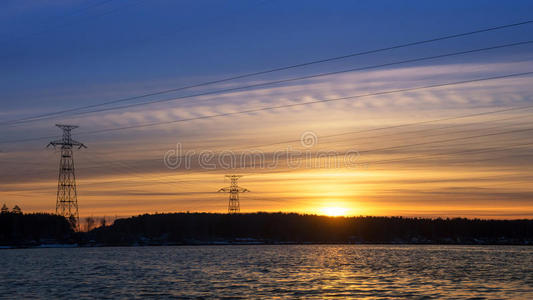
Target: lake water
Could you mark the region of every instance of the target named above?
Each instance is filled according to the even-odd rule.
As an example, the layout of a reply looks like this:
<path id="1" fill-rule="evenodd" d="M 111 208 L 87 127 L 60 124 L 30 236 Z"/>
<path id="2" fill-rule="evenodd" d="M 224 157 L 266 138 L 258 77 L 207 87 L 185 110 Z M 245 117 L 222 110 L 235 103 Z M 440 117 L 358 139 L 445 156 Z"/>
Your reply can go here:
<path id="1" fill-rule="evenodd" d="M 319 298 L 330 297 L 381 298 L 506 298 L 533 299 L 533 247 L 509 246 L 434 246 L 348 245 L 287 245 L 261 246 L 206 246 L 130 247 L 47 249 L 18 249 L 0 250 L 0 297 L 13 298 L 126 298 L 237 297 L 270 298 L 276 296 L 284 298 Z"/>

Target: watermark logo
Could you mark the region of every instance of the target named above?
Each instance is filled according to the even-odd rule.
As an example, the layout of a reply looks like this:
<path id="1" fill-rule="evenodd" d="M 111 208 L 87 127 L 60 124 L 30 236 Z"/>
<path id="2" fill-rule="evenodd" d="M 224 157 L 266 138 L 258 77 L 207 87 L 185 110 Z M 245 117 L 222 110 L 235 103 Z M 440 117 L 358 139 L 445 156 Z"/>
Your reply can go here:
<path id="1" fill-rule="evenodd" d="M 303 147 L 307 149 L 309 149 L 315 146 L 318 142 L 318 137 L 315 132 L 310 131 L 307 131 L 303 132 L 300 138 L 300 142 Z"/>
<path id="2" fill-rule="evenodd" d="M 302 149 L 294 149 L 290 146 L 272 151 L 267 152 L 260 149 L 250 149 L 243 151 L 224 150 L 220 151 L 204 150 L 200 151 L 190 150 L 185 151 L 183 145 L 178 142 L 175 149 L 171 149 L 165 152 L 163 158 L 164 165 L 170 169 L 201 169 L 210 170 L 221 169 L 225 170 L 234 169 L 267 169 L 286 168 L 290 169 L 307 168 L 352 168 L 359 167 L 359 152 L 354 149 L 342 152 L 334 150 L 316 150 L 314 149 L 318 144 L 319 139 L 317 134 L 311 131 L 304 131 L 300 137 L 300 144 Z"/>

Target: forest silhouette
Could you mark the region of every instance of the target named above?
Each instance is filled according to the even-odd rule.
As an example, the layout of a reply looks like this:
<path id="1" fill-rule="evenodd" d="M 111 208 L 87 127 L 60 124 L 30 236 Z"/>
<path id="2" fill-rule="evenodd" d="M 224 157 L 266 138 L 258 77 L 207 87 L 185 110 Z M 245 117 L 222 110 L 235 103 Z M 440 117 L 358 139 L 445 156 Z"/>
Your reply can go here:
<path id="1" fill-rule="evenodd" d="M 367 243 L 408 244 L 533 244 L 533 220 L 491 220 L 456 218 L 436 218 L 376 217 L 369 216 L 351 217 L 333 217 L 292 213 L 243 213 L 239 214 L 197 213 L 148 214 L 116 220 L 110 226 L 101 226 L 88 232 L 75 232 L 64 217 L 50 214 L 27 214 L 7 212 L 0 214 L 0 245 L 32 246 L 50 243 L 76 243 L 80 245 L 114 246 L 153 245 L 237 244 L 324 243 L 348 243 L 363 244 Z"/>

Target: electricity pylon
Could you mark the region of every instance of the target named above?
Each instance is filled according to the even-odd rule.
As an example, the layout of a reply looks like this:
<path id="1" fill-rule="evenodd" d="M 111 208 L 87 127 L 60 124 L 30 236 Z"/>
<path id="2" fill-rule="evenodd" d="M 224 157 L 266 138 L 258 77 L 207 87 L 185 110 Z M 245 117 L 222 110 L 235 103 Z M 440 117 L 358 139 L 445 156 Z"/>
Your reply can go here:
<path id="1" fill-rule="evenodd" d="M 47 147 L 51 146 L 55 147 L 60 146 L 61 153 L 59 165 L 59 173 L 56 206 L 56 214 L 63 216 L 69 221 L 73 229 L 79 229 L 79 219 L 75 173 L 73 155 L 73 147 L 78 147 L 78 149 L 87 148 L 83 143 L 76 141 L 71 138 L 71 131 L 79 126 L 55 124 L 56 126 L 63 130 L 63 134 L 62 139 L 53 141 L 50 142 Z"/>
<path id="2" fill-rule="evenodd" d="M 238 213 L 240 212 L 239 193 L 248 192 L 249 192 L 249 190 L 245 188 L 239 187 L 237 182 L 240 177 L 242 177 L 242 175 L 225 175 L 226 178 L 230 178 L 231 182 L 230 186 L 219 189 L 218 192 L 224 192 L 229 193 L 228 213 L 231 214 Z"/>

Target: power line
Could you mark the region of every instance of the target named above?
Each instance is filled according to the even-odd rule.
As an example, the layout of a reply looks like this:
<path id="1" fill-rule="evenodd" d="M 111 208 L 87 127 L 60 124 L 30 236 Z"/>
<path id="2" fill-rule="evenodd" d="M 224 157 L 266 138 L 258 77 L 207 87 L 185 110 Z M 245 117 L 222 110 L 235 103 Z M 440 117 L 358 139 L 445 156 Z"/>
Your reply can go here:
<path id="1" fill-rule="evenodd" d="M 160 176 L 159 178 L 146 178 L 146 176 L 143 176 L 146 170 L 129 165 L 126 164 L 120 161 L 114 161 L 110 163 L 104 163 L 99 166 L 92 164 L 90 168 L 100 168 L 101 166 L 105 166 L 105 169 L 108 169 L 121 171 L 120 167 L 129 170 L 129 173 L 122 173 L 128 175 L 126 176 L 131 176 L 136 177 L 150 183 L 171 184 L 175 185 L 177 183 L 185 183 L 191 181 L 181 180 L 176 180 L 175 175 Z M 164 178 L 168 178 L 173 177 L 171 181 L 164 181 L 160 179 Z M 96 161 L 89 158 L 84 158 L 95 163 Z M 112 164 L 120 165 L 118 166 L 113 166 Z M 101 162 L 100 158 L 97 163 Z M 156 160 L 161 161 L 161 158 Z"/>
<path id="2" fill-rule="evenodd" d="M 174 178 L 177 175 L 173 174 L 160 177 L 154 180 L 150 180 L 149 182 L 153 183 L 170 184 L 174 185 L 177 183 L 185 183 L 190 181 L 178 180 Z M 146 170 L 125 164 L 119 161 L 114 161 L 110 163 L 116 163 L 122 165 L 120 166 L 127 169 L 131 172 L 138 174 L 142 174 Z M 405 158 L 380 161 L 370 161 L 373 163 L 380 163 L 393 162 L 399 160 L 407 159 L 418 158 L 424 157 L 424 155 L 419 155 Z M 121 168 L 113 168 L 109 163 L 105 163 L 100 166 L 92 166 L 88 168 L 99 168 L 104 165 L 106 169 L 113 169 L 120 172 Z M 134 176 L 141 179 L 147 179 L 140 175 L 136 175 L 128 172 L 131 176 Z M 467 152 L 478 151 L 484 152 L 488 149 L 484 149 L 480 150 L 467 150 L 463 152 Z M 171 181 L 163 181 L 162 178 L 171 178 Z M 413 145 L 401 145 L 401 147 L 407 147 Z M 161 161 L 161 159 L 153 159 L 153 161 Z M 487 128 L 484 128 L 480 130 L 487 130 Z M 435 143 L 439 143 L 441 141 L 435 141 Z M 371 152 L 375 150 L 373 150 L 367 150 Z M 322 139 L 326 136 L 321 136 Z M 449 154 L 456 154 L 453 152 Z M 432 141 L 427 144 L 433 143 Z M 31 173 L 34 174 L 35 170 Z M 370 162 L 364 162 L 366 164 Z M 434 129 L 439 129 L 438 127 Z M 434 153 L 430 155 L 435 155 Z M 84 159 L 88 159 L 87 157 Z M 529 145 L 530 143 L 526 144 Z"/>
<path id="3" fill-rule="evenodd" d="M 470 149 L 451 152 L 446 151 L 446 152 L 435 153 L 412 156 L 395 159 L 382 160 L 378 160 L 363 162 L 365 164 L 380 164 L 414 159 L 449 154 L 472 153 L 482 153 L 518 149 L 515 147 L 524 146 L 528 146 L 533 144 L 532 142 L 525 143 L 513 144 L 512 147 L 497 147 L 486 149 Z M 432 144 L 467 139 L 472 139 L 482 137 L 493 136 L 523 131 L 533 130 L 532 128 L 521 130 L 516 130 L 494 133 L 452 139 L 435 141 L 428 142 L 423 144 Z M 195 181 L 195 180 L 166 181 L 160 180 L 163 178 L 159 178 L 146 183 L 149 184 L 168 184 L 185 183 Z M 263 172 L 247 173 L 247 175 L 264 175 L 272 173 L 286 173 L 287 171 L 283 172 L 277 171 L 273 171 L 269 172 Z M 390 147 L 387 149 L 395 148 L 417 146 L 421 143 L 416 144 L 407 144 L 398 146 Z M 376 149 L 368 150 L 364 152 L 380 151 L 384 150 L 384 148 L 380 148 Z M 212 172 L 214 170 L 199 170 L 201 171 L 196 171 L 196 173 Z M 142 176 L 133 175 L 133 176 L 144 179 Z M 176 175 L 168 175 L 167 177 L 173 177 Z M 220 171 L 226 171 L 225 169 Z"/>
<path id="4" fill-rule="evenodd" d="M 363 162 L 366 164 L 380 164 L 393 162 L 398 161 L 403 161 L 427 157 L 432 157 L 440 155 L 452 154 L 469 153 L 484 153 L 489 152 L 510 150 L 517 149 L 516 146 L 528 146 L 533 143 L 529 142 L 527 143 L 514 144 L 509 147 L 497 147 L 486 149 L 470 149 L 451 152 L 443 152 L 419 155 L 406 157 L 395 159 L 382 160 L 378 160 Z M 486 134 L 445 140 L 435 141 L 424 143 L 425 144 L 441 143 L 446 142 L 465 139 L 468 139 L 506 134 L 515 132 L 532 130 L 533 128 L 530 128 L 522 130 L 514 130 L 510 131 Z M 173 184 L 173 181 L 163 181 L 159 180 L 152 181 L 146 184 L 154 184 L 158 183 L 165 184 Z M 408 144 L 399 146 L 389 147 L 388 149 L 394 148 L 405 147 L 418 146 L 422 143 L 418 143 L 416 144 Z M 280 171 L 276 171 L 272 172 L 262 172 L 250 173 L 257 175 L 265 175 L 271 173 L 280 173 Z M 377 151 L 381 151 L 385 148 L 380 148 L 364 151 L 366 152 Z M 183 183 L 188 181 L 180 181 L 174 183 Z M 211 170 L 203 170 L 202 172 L 213 171 Z M 145 177 L 137 176 L 136 177 L 143 178 Z"/>
<path id="5" fill-rule="evenodd" d="M 353 53 L 345 55 L 329 58 L 311 61 L 305 63 L 297 64 L 255 72 L 245 74 L 186 86 L 158 91 L 130 97 L 116 99 L 96 104 L 63 110 L 34 116 L 25 118 L 12 120 L 1 123 L 12 122 L 28 121 L 44 117 L 53 116 L 61 114 L 113 104 L 134 100 L 147 97 L 161 95 L 188 89 L 245 78 L 260 75 L 296 68 L 344 59 L 352 57 L 360 56 L 407 47 L 429 43 L 471 35 L 486 32 L 504 29 L 533 23 L 533 19 L 526 21 L 477 30 L 463 33 L 450 35 L 424 40 L 382 48 Z"/>
<path id="6" fill-rule="evenodd" d="M 476 128 L 467 130 L 461 129 L 457 132 L 451 132 L 446 131 L 441 133 L 431 135 L 430 137 L 434 137 L 439 136 L 460 133 L 465 133 L 473 131 L 483 130 L 500 129 L 504 128 L 520 126 L 529 124 L 531 122 L 525 121 L 527 122 L 504 124 L 506 125 L 499 124 L 494 126 L 482 128 Z M 466 124 L 468 125 L 461 124 L 457 124 L 449 126 L 438 128 L 429 128 L 417 130 L 409 132 L 403 132 L 402 134 L 420 133 L 423 132 L 436 130 L 447 129 L 462 126 L 477 125 L 481 123 L 474 123 L 472 124 Z M 501 120 L 516 120 L 522 118 L 531 118 L 530 114 L 525 116 L 521 116 L 519 117 L 515 116 L 510 118 L 505 118 Z M 378 138 L 391 135 L 391 133 L 387 133 L 389 134 L 384 134 L 365 137 L 365 140 L 369 139 Z M 325 143 L 321 142 L 320 145 L 326 145 L 331 143 L 335 143 L 335 141 L 331 141 Z M 498 120 L 490 120 L 485 122 L 480 122 L 483 123 L 500 121 Z M 389 141 L 398 140 L 396 139 L 386 139 Z M 404 139 L 404 137 L 397 137 L 401 139 Z"/>
<path id="7" fill-rule="evenodd" d="M 425 154 L 405 157 L 403 158 L 387 160 L 378 160 L 362 162 L 365 164 L 379 164 L 388 162 L 392 162 L 398 160 L 410 159 L 449 154 L 458 154 L 472 152 L 481 152 L 479 153 L 489 152 L 509 150 L 520 149 L 515 147 L 528 146 L 533 145 L 533 142 L 529 142 L 523 143 L 514 144 L 509 147 L 495 147 L 488 149 L 471 149 L 449 152 L 449 151 L 430 154 Z M 504 132 L 494 133 L 458 138 L 457 140 L 471 139 L 490 136 L 513 133 L 515 131 L 508 131 Z M 273 171 L 271 172 L 262 172 L 246 173 L 246 176 L 255 175 L 262 175 L 272 173 L 278 173 L 281 171 Z M 437 143 L 448 142 L 451 140 L 442 140 L 436 141 L 428 142 L 428 144 L 433 143 Z M 408 147 L 415 146 L 418 144 L 407 144 L 399 146 L 394 147 Z M 209 172 L 214 170 L 202 170 L 196 172 Z M 367 151 L 369 152 L 377 150 L 381 151 L 383 149 L 373 149 Z M 229 170 L 224 169 L 220 169 L 221 172 Z M 533 128 L 529 128 L 525 131 L 533 130 Z"/>
<path id="8" fill-rule="evenodd" d="M 327 135 L 318 136 L 317 138 L 322 139 L 342 136 L 354 134 L 378 131 L 421 125 L 461 119 L 488 115 L 519 110 L 525 110 L 533 108 L 532 104 L 527 106 L 515 107 L 503 109 L 489 111 L 478 113 L 467 114 L 451 117 L 408 123 L 403 124 L 359 130 Z M 300 139 L 295 139 L 291 140 L 287 140 L 282 142 L 278 142 L 266 144 L 255 145 L 244 148 L 246 149 L 254 149 L 262 147 L 273 146 L 283 144 L 287 144 L 299 142 L 302 140 Z M 114 150 L 113 153 L 127 153 L 143 151 L 164 151 L 168 150 L 168 146 L 167 148 L 136 150 L 118 151 Z M 513 120 L 517 117 L 510 117 L 512 118 L 507 118 L 495 120 L 496 121 Z M 433 129 L 418 130 L 417 132 L 424 131 L 433 130 Z M 446 127 L 462 126 L 463 124 Z M 434 128 L 434 130 L 441 129 L 445 129 L 443 128 Z M 492 120 L 487 121 L 491 122 Z"/>
<path id="9" fill-rule="evenodd" d="M 360 164 L 368 165 L 379 164 L 383 164 L 400 161 L 410 160 L 415 159 L 432 157 L 441 155 L 452 154 L 461 154 L 470 152 L 477 153 L 482 153 L 504 151 L 512 150 L 521 149 L 520 147 L 533 145 L 532 141 L 525 143 L 514 144 L 509 147 L 496 147 L 488 149 L 473 149 L 465 150 L 450 152 L 449 151 L 429 154 L 425 154 L 413 156 L 409 156 L 401 158 L 396 159 L 376 160 L 372 160 L 363 162 Z M 279 171 L 265 172 L 244 173 L 248 176 L 265 175 L 273 173 L 288 173 L 297 172 L 297 170 L 284 171 Z M 523 153 L 518 155 L 509 155 L 505 157 L 514 157 L 523 156 Z M 481 160 L 475 160 L 478 161 L 488 160 L 487 159 L 483 159 Z M 474 160 L 468 160 L 471 162 Z"/>
<path id="10" fill-rule="evenodd" d="M 401 124 L 360 130 L 328 135 L 321 135 L 316 138 L 323 139 L 354 134 L 400 128 L 435 123 L 445 121 L 455 120 L 480 116 L 495 114 L 505 112 L 521 110 L 525 110 L 533 108 L 533 105 L 516 107 L 490 111 L 478 113 L 468 114 L 445 118 Z M 445 129 L 454 127 L 476 125 L 482 123 L 500 121 L 515 120 L 521 118 L 525 118 L 530 116 L 522 116 L 518 117 L 515 116 L 499 119 L 467 124 L 457 124 L 444 127 L 423 129 L 408 132 L 406 133 L 411 133 Z M 265 144 L 261 144 L 245 147 L 245 149 L 255 149 L 263 147 L 300 142 L 300 139 L 293 139 L 280 142 Z M 129 153 L 151 151 L 165 151 L 169 150 L 167 146 L 166 148 L 149 148 L 130 150 L 114 150 L 110 153 Z M 376 136 L 369 137 L 372 138 L 390 135 L 390 133 Z M 187 141 L 187 143 L 193 143 L 199 140 Z M 99 153 L 103 155 L 107 153 L 103 152 Z M 94 151 L 90 152 L 94 154 Z"/>
<path id="11" fill-rule="evenodd" d="M 463 154 L 472 152 L 477 153 L 512 150 L 517 149 L 513 147 L 529 146 L 533 144 L 533 142 L 529 142 L 527 143 L 523 143 L 511 145 L 511 147 L 495 147 L 487 149 L 472 149 L 449 152 L 448 151 L 444 152 L 435 153 L 422 155 L 405 157 L 401 158 L 384 160 L 379 160 L 367 162 L 363 162 L 366 164 L 378 164 L 394 162 L 426 157 L 429 156 L 450 155 L 451 154 Z"/>
<path id="12" fill-rule="evenodd" d="M 533 108 L 533 105 L 526 106 L 516 107 L 510 108 L 490 111 L 478 113 L 468 114 L 458 116 L 443 118 L 417 122 L 400 124 L 401 125 L 394 125 L 374 128 L 352 131 L 342 133 L 318 136 L 319 139 L 329 138 L 362 133 L 378 131 L 401 128 L 434 123 L 445 121 L 448 121 L 487 115 L 505 112 L 520 110 L 529 109 Z M 292 140 L 288 140 L 286 141 L 267 144 L 256 145 L 248 148 L 248 149 L 255 148 L 271 146 L 282 144 L 288 144 L 302 141 L 299 139 L 294 139 Z"/>
<path id="13" fill-rule="evenodd" d="M 531 128 L 527 128 L 525 129 L 521 129 L 511 130 L 500 132 L 489 133 L 478 135 L 474 135 L 463 137 L 458 137 L 449 139 L 432 141 L 417 143 L 405 144 L 393 146 L 371 149 L 358 152 L 360 153 L 370 153 L 410 147 L 416 146 L 436 144 L 437 143 L 446 143 L 451 141 L 466 140 L 485 137 L 490 136 L 495 136 L 512 133 L 522 132 L 526 132 L 533 129 Z M 128 169 L 136 171 L 136 173 L 143 173 L 142 169 L 131 166 L 126 165 L 121 163 L 123 167 L 127 167 Z M 105 163 L 101 164 L 93 165 L 88 168 L 99 168 L 100 166 L 104 166 L 108 167 L 109 163 Z M 490 128 L 475 129 L 474 131 L 479 131 L 496 128 L 504 128 L 501 126 L 495 126 Z M 160 158 L 156 159 L 144 160 L 144 162 L 151 161 L 160 161 L 163 159 Z M 164 177 L 172 177 L 176 175 L 168 175 Z M 117 160 L 111 163 L 119 163 Z M 213 171 L 211 170 L 204 170 L 207 171 Z M 89 158 L 84 158 L 89 160 Z"/>
<path id="14" fill-rule="evenodd" d="M 525 41 L 476 49 L 426 57 L 404 60 L 395 62 L 350 69 L 323 73 L 286 79 L 255 84 L 200 93 L 178 97 L 148 101 L 115 107 L 98 109 L 99 110 L 86 111 L 70 114 L 70 116 L 91 114 L 94 113 L 123 109 L 159 103 L 168 102 L 203 96 L 218 94 L 266 86 L 271 85 L 321 77 L 345 73 L 372 69 L 427 60 L 435 59 L 478 52 L 523 45 L 533 43 L 533 41 Z M 56 118 L 55 114 L 54 116 L 16 120 L 0 123 L 0 125 L 14 125 L 43 120 Z"/>
<path id="15" fill-rule="evenodd" d="M 119 161 L 115 161 L 112 163 L 119 163 L 124 167 L 134 171 L 135 172 L 140 174 L 145 173 L 143 169 L 123 164 Z M 482 131 L 498 128 L 503 128 L 508 127 L 515 126 L 515 124 L 512 124 L 508 125 L 499 125 L 487 128 L 469 130 L 472 131 L 479 131 L 484 130 Z M 148 160 L 143 160 L 143 162 L 152 161 L 160 161 L 163 159 L 159 158 L 158 159 Z M 438 143 L 442 142 L 440 141 L 431 141 L 426 144 Z M 410 145 L 402 145 L 399 147 L 408 147 L 413 146 L 412 144 Z M 442 133 L 444 134 L 434 135 L 433 135 L 429 137 L 434 137 L 445 134 L 449 134 L 447 133 Z M 166 175 L 168 176 L 163 176 L 163 178 L 168 177 L 172 177 L 176 175 Z M 528 122 L 519 124 L 518 125 L 530 124 Z M 436 130 L 441 128 L 435 128 L 433 129 L 429 129 L 432 130 Z M 366 150 L 370 152 L 376 151 L 374 150 Z M 507 119 L 502 119 L 504 120 L 511 119 L 509 118 L 505 118 Z M 417 145 L 419 144 L 414 144 Z"/>
<path id="16" fill-rule="evenodd" d="M 489 149 L 473 149 L 461 151 L 447 152 L 442 152 L 431 154 L 424 154 L 420 155 L 403 157 L 403 158 L 383 160 L 373 160 L 362 162 L 361 164 L 369 165 L 376 164 L 382 164 L 399 161 L 416 159 L 419 158 L 424 158 L 441 155 L 452 154 L 458 154 L 470 152 L 477 152 L 481 153 L 503 151 L 521 149 L 516 147 L 528 146 L 533 145 L 532 141 L 527 143 L 523 143 L 515 144 L 510 147 L 496 147 Z M 248 176 L 265 175 L 273 173 L 290 173 L 298 171 L 293 169 L 288 171 L 274 171 L 264 172 L 244 173 Z M 523 156 L 523 154 L 518 155 L 509 155 L 505 157 L 514 157 Z M 481 160 L 475 160 L 478 161 L 488 160 L 487 159 L 483 159 Z M 474 160 L 470 160 L 471 162 Z"/>
<path id="17" fill-rule="evenodd" d="M 115 163 L 121 165 L 121 167 L 126 168 L 129 170 L 139 174 L 144 173 L 144 170 L 125 164 L 119 161 L 114 161 L 110 163 Z M 159 179 L 149 181 L 155 183 L 171 184 L 188 182 L 183 180 L 177 181 L 174 179 L 171 181 L 161 181 L 161 178 L 157 178 Z M 109 163 L 105 163 L 98 166 L 93 164 L 90 168 L 98 168 L 102 166 L 106 166 L 106 169 L 110 169 L 121 170 L 118 168 L 113 168 Z M 416 132 L 423 131 L 442 129 L 443 128 L 432 128 L 434 129 L 420 130 Z M 511 118 L 506 118 L 497 120 L 495 121 L 514 119 L 515 117 Z M 169 178 L 176 176 L 174 175 L 168 175 L 162 177 L 164 178 L 168 177 Z M 133 175 L 130 172 L 130 175 L 140 178 L 145 179 L 144 177 Z M 162 159 L 154 159 L 149 161 L 159 161 Z M 500 126 L 496 126 L 492 128 L 504 128 Z M 28 162 L 28 164 L 32 165 L 35 163 Z M 321 136 L 321 138 L 325 138 L 329 136 Z M 481 130 L 486 130 L 489 128 L 484 128 Z M 459 125 L 453 125 L 454 128 Z M 35 170 L 31 173 L 34 174 Z M 419 157 L 418 155 L 414 158 Z M 162 150 L 167 150 L 166 148 Z M 470 149 L 466 151 L 471 151 Z M 85 159 L 90 159 L 86 157 Z M 292 141 L 286 142 L 288 143 Z M 144 160 L 145 162 L 148 160 Z M 460 116 L 458 117 L 464 117 Z M 478 124 L 480 123 L 475 123 Z"/>
<path id="18" fill-rule="evenodd" d="M 432 141 L 415 143 L 384 147 L 371 149 L 360 151 L 358 151 L 359 154 L 364 153 L 372 153 L 393 150 L 411 147 L 418 146 L 422 146 L 436 144 L 452 142 L 457 141 L 474 139 L 502 135 L 508 134 L 515 133 L 527 132 L 533 130 L 533 128 L 526 128 L 522 129 L 517 129 L 499 132 L 482 134 L 478 135 L 472 135 L 463 137 L 459 137 L 447 139 Z M 342 154 L 336 154 L 333 156 L 338 156 Z M 532 144 L 530 141 L 527 145 Z M 467 149 L 462 151 L 468 151 Z M 415 157 L 420 157 L 419 155 Z"/>
<path id="19" fill-rule="evenodd" d="M 416 143 L 412 144 L 407 144 L 395 146 L 386 147 L 371 149 L 369 150 L 359 151 L 359 153 L 372 153 L 382 151 L 397 149 L 416 146 L 436 144 L 439 143 L 446 143 L 451 141 L 466 140 L 485 137 L 494 136 L 513 133 L 525 132 L 533 130 L 533 128 L 527 128 L 525 129 L 518 129 L 505 131 L 501 132 L 481 134 L 482 135 L 472 135 L 464 137 L 460 137 L 448 139 L 432 141 Z M 498 128 L 504 128 L 501 126 L 495 126 L 489 129 Z M 465 152 L 470 152 L 474 150 L 464 150 L 458 153 Z M 518 144 L 521 145 L 528 145 L 532 144 L 531 142 L 526 144 Z M 477 129 L 475 130 L 488 130 L 485 128 L 481 129 Z M 175 176 L 173 175 L 169 175 L 168 177 Z M 485 151 L 488 149 L 483 149 L 481 150 Z"/>
<path id="20" fill-rule="evenodd" d="M 478 135 L 474 135 L 463 137 L 459 137 L 441 140 L 425 142 L 416 143 L 404 145 L 395 146 L 378 148 L 371 149 L 369 150 L 359 151 L 359 153 L 375 152 L 393 150 L 408 147 L 428 145 L 438 143 L 445 143 L 455 141 L 463 140 L 467 140 L 475 138 L 480 138 L 500 135 L 505 134 L 525 132 L 533 130 L 533 128 L 525 128 L 523 129 L 517 129 L 494 133 L 489 133 Z"/>
<path id="21" fill-rule="evenodd" d="M 121 106 L 81 112 L 70 114 L 70 116 L 83 115 L 109 111 L 118 110 L 134 107 L 142 106 L 157 103 L 170 102 L 202 96 L 221 94 L 234 91 L 260 87 L 301 80 L 310 79 L 333 75 L 345 73 L 372 69 L 402 64 L 422 61 L 426 60 L 435 59 L 478 52 L 522 45 L 533 43 L 533 41 L 525 41 L 521 42 L 508 44 L 489 47 L 470 50 L 458 52 L 426 57 L 412 59 L 382 64 L 350 69 L 323 73 L 280 80 L 244 86 L 206 92 L 185 96 L 149 101 Z M 15 125 L 35 121 L 39 121 L 56 118 L 56 116 L 50 116 L 41 118 L 22 121 L 12 123 L 11 125 Z"/>
<path id="22" fill-rule="evenodd" d="M 234 115 L 270 110 L 307 105 L 320 103 L 346 100 L 366 97 L 384 95 L 432 88 L 450 86 L 484 81 L 507 78 L 529 75 L 533 74 L 533 70 L 532 72 L 517 73 L 506 75 L 483 78 L 479 79 L 467 80 L 449 83 L 429 85 L 420 87 L 400 89 L 352 96 L 329 99 L 325 99 L 298 103 L 273 106 L 228 113 L 224 113 L 212 115 L 169 121 L 156 122 L 137 125 L 128 126 L 98 130 L 82 133 L 85 134 L 95 134 L 104 132 L 117 131 L 138 128 L 149 127 L 168 124 L 213 118 Z"/>
<path id="23" fill-rule="evenodd" d="M 523 157 L 532 156 L 533 154 L 531 153 L 526 153 L 528 154 L 523 154 L 509 155 L 494 157 L 481 159 L 471 160 L 470 160 L 466 163 L 475 163 L 483 161 L 498 159 L 498 160 L 501 159 L 512 158 Z M 449 164 L 456 164 L 459 162 L 454 162 L 452 163 Z M 502 149 L 502 151 L 505 150 L 507 149 Z M 465 164 L 465 162 L 461 162 L 464 164 Z M 511 148 L 510 150 L 512 150 Z M 529 181 L 530 183 L 530 180 Z"/>
<path id="24" fill-rule="evenodd" d="M 235 112 L 223 113 L 177 120 L 155 122 L 136 125 L 127 126 L 103 129 L 79 133 L 78 135 L 86 135 L 117 131 L 140 128 L 150 127 L 162 125 L 166 125 L 197 120 L 201 120 L 213 118 L 229 116 L 272 110 L 294 107 L 315 104 L 347 100 L 375 96 L 386 95 L 411 91 L 421 90 L 442 87 L 466 84 L 478 82 L 524 76 L 533 74 L 533 71 L 528 72 L 518 73 L 467 80 L 422 86 L 418 87 L 398 89 L 357 95 L 337 98 L 316 100 L 312 101 L 274 106 L 264 107 L 245 110 Z M 46 139 L 51 137 L 40 137 L 38 138 L 32 138 L 7 141 L 0 141 L 0 144 L 32 141 Z"/>
<path id="25" fill-rule="evenodd" d="M 526 143 L 521 143 L 510 145 L 510 147 L 495 147 L 487 149 L 469 149 L 450 152 L 446 151 L 437 153 L 425 154 L 410 156 L 395 159 L 375 160 L 362 162 L 362 164 L 380 164 L 413 159 L 437 156 L 439 155 L 469 153 L 481 153 L 499 151 L 518 149 L 516 147 L 533 145 L 533 142 L 528 142 Z M 174 177 L 177 175 L 173 174 L 174 175 L 167 175 L 148 182 L 166 184 L 191 182 L 196 180 L 184 180 L 162 181 L 161 178 L 167 178 Z M 513 133 L 515 131 L 505 131 L 507 132 L 502 132 L 487 134 L 452 139 L 455 140 L 472 139 L 482 137 Z M 420 144 L 405 144 L 398 146 L 390 147 L 387 149 L 396 148 L 402 148 L 416 146 Z M 247 176 L 251 174 L 263 175 L 266 173 L 278 173 L 281 171 L 273 171 L 271 172 L 263 172 L 247 173 Z M 429 141 L 427 144 L 432 144 L 436 143 L 449 142 L 450 140 Z M 216 170 L 207 170 L 197 170 L 196 173 L 212 172 Z M 384 149 L 383 148 L 364 151 L 366 152 L 381 151 Z M 140 175 L 125 173 L 139 178 L 146 179 Z M 221 169 L 216 171 L 224 172 L 228 169 Z M 523 131 L 533 130 L 533 128 L 530 128 Z M 130 169 L 137 169 L 134 167 L 130 167 Z M 141 173 L 140 171 L 135 173 Z"/>

